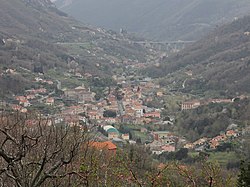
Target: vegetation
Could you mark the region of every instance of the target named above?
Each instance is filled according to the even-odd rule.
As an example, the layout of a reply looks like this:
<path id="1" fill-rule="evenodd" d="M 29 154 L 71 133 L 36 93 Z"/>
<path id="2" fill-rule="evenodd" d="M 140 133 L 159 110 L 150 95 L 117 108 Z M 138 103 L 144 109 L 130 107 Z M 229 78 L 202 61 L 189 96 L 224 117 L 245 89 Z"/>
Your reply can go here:
<path id="1" fill-rule="evenodd" d="M 60 72 L 59 78 L 62 77 L 63 73 L 72 70 L 72 72 L 80 72 L 82 76 L 86 73 L 103 78 L 111 77 L 116 68 L 120 68 L 122 62 L 129 59 L 141 62 L 145 62 L 148 55 L 152 53 L 144 47 L 135 45 L 124 38 L 115 33 L 111 34 L 104 30 L 98 30 L 94 28 L 87 27 L 56 9 L 50 1 L 36 0 L 32 1 L 26 0 L 14 0 L 10 1 L 5 1 L 1 2 L 2 11 L 0 13 L 0 61 L 1 67 L 16 69 L 23 71 L 25 68 L 26 74 L 31 74 L 46 73 L 51 70 L 55 70 Z M 10 93 L 20 93 L 24 89 L 22 85 L 26 85 L 32 81 L 29 76 L 25 76 L 21 73 L 17 76 L 9 75 L 8 77 L 4 76 L 1 80 L 0 88 L 5 92 L 0 95 L 6 95 Z M 63 80 L 67 86 L 77 84 L 77 80 Z M 8 81 L 16 84 L 11 87 L 7 87 Z M 72 61 L 76 63 L 76 67 L 71 66 Z M 58 75 L 52 78 L 56 79 Z"/>
<path id="2" fill-rule="evenodd" d="M 117 116 L 116 111 L 109 110 L 105 110 L 103 115 L 104 117 L 108 117 L 115 118 Z"/>
<path id="3" fill-rule="evenodd" d="M 204 162 L 191 166 L 173 162 L 162 164 L 152 159 L 149 150 L 142 146 L 132 146 L 128 145 L 116 151 L 104 150 L 101 151 L 91 146 L 92 139 L 85 130 L 81 130 L 77 127 L 72 127 L 57 125 L 48 125 L 51 120 L 37 119 L 34 115 L 30 118 L 17 114 L 12 114 L 8 115 L 2 115 L 0 131 L 1 137 L 0 141 L 1 145 L 0 150 L 0 169 L 1 183 L 5 186 L 71 186 L 79 185 L 82 186 L 96 186 L 105 184 L 107 186 L 185 186 L 191 185 L 195 187 L 202 186 L 234 186 L 234 180 L 227 175 L 225 176 L 218 165 Z M 184 156 L 185 150 L 180 150 L 176 155 Z"/>
<path id="4" fill-rule="evenodd" d="M 74 175 L 76 170 L 78 170 L 77 165 L 72 165 L 79 157 L 79 153 L 82 142 L 87 142 L 87 137 L 85 132 L 81 131 L 76 127 L 72 128 L 65 126 L 55 126 L 50 120 L 35 118 L 27 118 L 24 116 L 17 114 L 13 114 L 11 115 L 1 115 L 0 140 L 1 144 L 0 151 L 0 167 L 1 183 L 5 186 L 20 186 L 18 187 L 30 186 L 34 187 L 43 186 L 68 185 L 71 184 L 63 180 L 69 176 Z"/>
<path id="5" fill-rule="evenodd" d="M 192 141 L 202 137 L 213 137 L 217 135 L 222 131 L 226 132 L 225 131 L 230 124 L 232 120 L 239 121 L 239 125 L 244 125 L 244 120 L 245 122 L 249 121 L 249 117 L 247 115 L 249 108 L 249 100 L 243 100 L 238 102 L 227 105 L 223 104 L 211 104 L 204 106 L 202 106 L 196 109 L 188 111 L 183 111 L 176 117 L 177 121 L 176 120 L 176 125 L 173 130 L 177 131 Z"/>
<path id="6" fill-rule="evenodd" d="M 238 94 L 242 94 L 249 93 L 249 86 L 248 88 L 250 70 L 249 61 L 249 51 L 247 47 L 250 41 L 250 37 L 246 34 L 249 29 L 250 17 L 247 16 L 229 24 L 219 27 L 215 31 L 181 52 L 168 58 L 162 63 L 160 67 L 149 67 L 146 72 L 153 77 L 160 77 L 167 76 L 161 82 L 165 82 L 172 89 L 178 90 L 185 93 L 193 93 L 191 94 L 206 96 L 208 92 L 216 91 L 218 96 L 234 96 Z M 191 76 L 185 74 L 189 71 L 193 72 Z M 185 81 L 185 87 L 182 86 Z"/>
<path id="7" fill-rule="evenodd" d="M 240 172 L 237 185 L 239 187 L 249 187 L 250 185 L 250 163 L 247 163 L 243 161 L 241 164 Z"/>

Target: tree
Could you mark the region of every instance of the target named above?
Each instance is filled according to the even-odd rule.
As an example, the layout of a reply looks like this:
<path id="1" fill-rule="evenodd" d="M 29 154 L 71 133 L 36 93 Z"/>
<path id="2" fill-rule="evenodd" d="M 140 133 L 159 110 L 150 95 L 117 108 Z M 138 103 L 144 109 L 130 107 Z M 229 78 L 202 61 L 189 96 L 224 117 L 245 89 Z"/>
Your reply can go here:
<path id="1" fill-rule="evenodd" d="M 175 153 L 175 159 L 180 160 L 184 159 L 188 157 L 188 149 L 185 148 L 181 148 L 180 150 Z"/>
<path id="2" fill-rule="evenodd" d="M 11 114 L 9 115 L 2 115 L 0 122 L 0 175 L 2 186 L 34 187 L 43 186 L 72 186 L 75 182 L 78 175 L 79 165 L 78 163 L 80 158 L 81 147 L 87 139 L 86 133 L 82 131 L 77 127 L 59 126 L 54 125 L 50 120 L 44 119 L 28 119 L 27 117 L 17 114 Z"/>
<path id="3" fill-rule="evenodd" d="M 116 113 L 116 112 L 111 110 L 108 110 L 104 111 L 103 115 L 104 117 L 108 117 L 115 118 L 117 114 Z"/>
<path id="4" fill-rule="evenodd" d="M 247 162 L 242 161 L 240 169 L 240 173 L 238 177 L 238 181 L 237 186 L 240 187 L 250 187 L 250 162 L 246 163 Z"/>

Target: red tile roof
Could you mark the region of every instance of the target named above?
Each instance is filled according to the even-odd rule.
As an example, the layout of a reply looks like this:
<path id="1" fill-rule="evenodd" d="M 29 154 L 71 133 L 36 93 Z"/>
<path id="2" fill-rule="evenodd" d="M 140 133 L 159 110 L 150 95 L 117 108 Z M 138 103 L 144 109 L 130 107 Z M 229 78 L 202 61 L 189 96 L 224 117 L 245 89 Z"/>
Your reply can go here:
<path id="1" fill-rule="evenodd" d="M 107 142 L 91 142 L 90 145 L 95 148 L 98 149 L 102 150 L 103 149 L 112 150 L 116 150 L 117 148 L 117 146 L 111 142 L 109 141 L 105 141 Z"/>

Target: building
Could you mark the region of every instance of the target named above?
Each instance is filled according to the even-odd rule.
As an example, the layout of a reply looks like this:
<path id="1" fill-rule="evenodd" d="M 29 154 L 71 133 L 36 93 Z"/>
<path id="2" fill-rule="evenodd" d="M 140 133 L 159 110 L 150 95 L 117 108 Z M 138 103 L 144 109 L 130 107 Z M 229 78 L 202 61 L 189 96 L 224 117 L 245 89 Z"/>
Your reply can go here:
<path id="1" fill-rule="evenodd" d="M 119 131 L 118 130 L 114 128 L 111 128 L 106 131 L 108 135 L 108 139 L 112 139 L 120 137 L 119 136 Z"/>
<path id="2" fill-rule="evenodd" d="M 50 97 L 46 99 L 46 104 L 51 106 L 54 105 L 54 98 Z"/>
<path id="3" fill-rule="evenodd" d="M 107 151 L 109 155 L 114 155 L 116 154 L 117 146 L 113 143 L 109 141 L 105 141 L 107 142 L 90 142 L 90 146 L 98 150 L 103 151 Z"/>
<path id="4" fill-rule="evenodd" d="M 85 89 L 84 85 L 77 87 L 74 89 L 65 90 L 64 93 L 66 98 L 74 99 L 75 100 L 79 103 L 92 102 L 95 100 L 95 93 L 91 92 L 89 89 Z"/>
<path id="5" fill-rule="evenodd" d="M 192 143 L 188 143 L 184 145 L 184 148 L 189 149 L 194 149 L 194 144 Z"/>
<path id="6" fill-rule="evenodd" d="M 165 152 L 174 152 L 176 150 L 175 147 L 176 146 L 170 145 L 165 145 L 160 148 Z"/>
<path id="7" fill-rule="evenodd" d="M 114 127 L 110 125 L 107 125 L 103 127 L 104 131 L 106 131 L 108 138 L 109 139 L 111 139 L 118 138 L 120 135 L 119 131 Z"/>
<path id="8" fill-rule="evenodd" d="M 161 118 L 161 116 L 160 112 L 154 111 L 156 112 L 149 112 L 144 114 L 144 117 L 159 118 Z"/>
<path id="9" fill-rule="evenodd" d="M 200 101 L 191 101 L 187 102 L 183 102 L 181 108 L 181 110 L 189 110 L 197 108 L 201 105 Z"/>
<path id="10" fill-rule="evenodd" d="M 153 132 L 154 138 L 156 141 L 157 141 L 161 139 L 169 139 L 167 138 L 174 136 L 168 131 L 156 131 L 158 132 Z"/>
<path id="11" fill-rule="evenodd" d="M 126 134 L 122 134 L 122 139 L 125 140 L 129 140 L 130 138 L 129 139 L 129 134 L 128 133 Z"/>

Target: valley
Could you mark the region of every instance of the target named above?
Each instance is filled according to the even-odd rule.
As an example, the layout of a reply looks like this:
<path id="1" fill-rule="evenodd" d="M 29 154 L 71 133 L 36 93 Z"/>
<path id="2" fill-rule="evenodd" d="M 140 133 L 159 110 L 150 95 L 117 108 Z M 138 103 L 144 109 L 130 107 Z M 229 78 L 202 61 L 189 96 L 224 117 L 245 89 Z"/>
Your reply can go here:
<path id="1" fill-rule="evenodd" d="M 143 38 L 128 32 L 117 32 L 83 24 L 57 9 L 54 4 L 46 0 L 12 0 L 1 2 L 0 23 L 0 141 L 0 179 L 5 179 L 2 184 L 22 186 L 25 182 L 31 186 L 65 186 L 69 185 L 98 186 L 104 183 L 108 186 L 163 186 L 169 185 L 190 186 L 193 182 L 198 184 L 192 186 L 205 186 L 216 182 L 214 186 L 236 185 L 241 166 L 241 160 L 248 160 L 250 153 L 249 147 L 250 121 L 250 76 L 249 56 L 250 34 L 250 17 L 246 16 L 219 27 L 197 41 L 182 34 L 183 40 L 176 36 L 156 41 Z M 199 5 L 198 1 L 193 1 L 187 8 L 193 8 Z"/>

